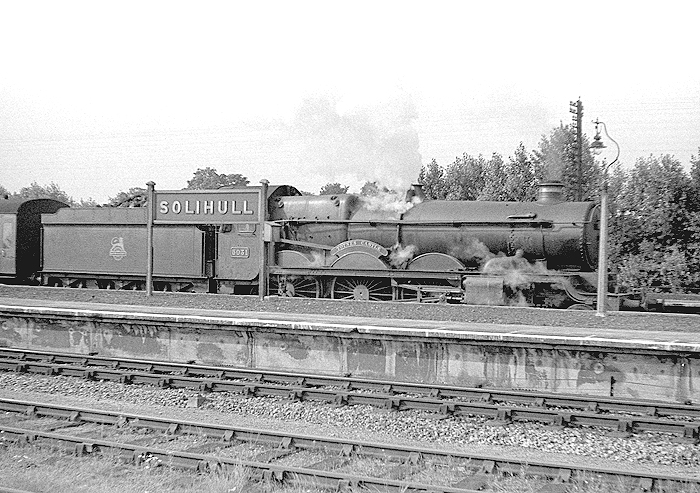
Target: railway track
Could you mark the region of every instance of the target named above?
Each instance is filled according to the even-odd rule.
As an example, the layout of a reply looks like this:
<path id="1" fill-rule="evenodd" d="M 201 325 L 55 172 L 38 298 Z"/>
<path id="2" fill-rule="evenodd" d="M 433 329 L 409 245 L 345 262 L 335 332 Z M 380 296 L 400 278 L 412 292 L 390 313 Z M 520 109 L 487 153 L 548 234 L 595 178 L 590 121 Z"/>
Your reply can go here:
<path id="1" fill-rule="evenodd" d="M 147 384 L 162 387 L 193 389 L 202 392 L 231 392 L 247 396 L 284 398 L 293 400 L 325 402 L 335 405 L 366 405 L 399 411 L 412 409 L 433 412 L 438 416 L 483 416 L 491 419 L 494 424 L 506 424 L 519 421 L 538 422 L 556 426 L 590 426 L 608 428 L 615 436 L 625 436 L 635 433 L 656 432 L 674 435 L 676 440 L 694 443 L 700 442 L 700 406 L 695 405 L 619 399 L 599 396 L 584 396 L 418 384 L 304 374 L 126 359 L 0 348 L 0 370 L 49 375 L 59 375 L 132 384 Z"/>
<path id="2" fill-rule="evenodd" d="M 536 491 L 565 492 L 572 482 L 580 480 L 625 485 L 625 491 L 683 491 L 690 488 L 700 489 L 700 479 L 679 476 L 632 472 L 613 468 L 597 469 L 553 462 L 511 459 L 506 457 L 359 441 L 181 420 L 9 399 L 0 399 L 0 411 L 7 413 L 0 417 L 0 441 L 49 445 L 79 455 L 108 451 L 117 452 L 124 461 L 137 464 L 144 462 L 205 472 L 242 466 L 252 472 L 253 480 L 268 483 L 296 483 L 341 491 L 355 491 L 364 488 L 374 491 L 421 492 L 471 492 L 481 489 L 503 475 L 524 476 L 540 483 Z M 368 471 L 363 476 L 351 471 L 357 470 Z"/>

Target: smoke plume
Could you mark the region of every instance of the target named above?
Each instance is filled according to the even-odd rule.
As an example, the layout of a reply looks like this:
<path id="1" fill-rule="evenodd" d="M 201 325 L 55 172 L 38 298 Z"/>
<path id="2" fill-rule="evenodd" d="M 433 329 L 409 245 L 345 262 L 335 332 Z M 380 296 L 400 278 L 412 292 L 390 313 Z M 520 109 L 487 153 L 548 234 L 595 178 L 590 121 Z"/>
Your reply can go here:
<path id="1" fill-rule="evenodd" d="M 345 101 L 326 98 L 306 99 L 296 113 L 292 131 L 300 147 L 300 163 L 311 173 L 322 176 L 329 182 L 353 180 L 358 188 L 367 181 L 376 182 L 395 190 L 404 190 L 417 179 L 421 166 L 421 159 L 417 132 L 413 126 L 413 121 L 416 117 L 416 111 L 410 96 L 400 92 L 379 102 L 350 106 Z"/>

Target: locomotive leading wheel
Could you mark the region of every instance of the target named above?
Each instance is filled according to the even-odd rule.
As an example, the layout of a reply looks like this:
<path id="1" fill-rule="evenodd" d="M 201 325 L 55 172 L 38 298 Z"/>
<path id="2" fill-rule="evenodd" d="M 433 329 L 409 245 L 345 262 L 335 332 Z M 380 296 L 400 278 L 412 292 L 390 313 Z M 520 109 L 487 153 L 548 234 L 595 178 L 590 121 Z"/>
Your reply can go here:
<path id="1" fill-rule="evenodd" d="M 278 295 L 284 297 L 320 298 L 321 294 L 321 290 L 319 281 L 313 277 L 293 276 L 286 276 L 280 275 L 271 277 L 269 291 L 271 295 Z"/>
<path id="2" fill-rule="evenodd" d="M 331 298 L 336 299 L 355 300 L 364 301 L 368 300 L 373 301 L 388 301 L 392 300 L 392 289 L 389 279 L 355 278 L 349 278 L 341 277 L 339 278 L 334 278 L 331 287 Z"/>

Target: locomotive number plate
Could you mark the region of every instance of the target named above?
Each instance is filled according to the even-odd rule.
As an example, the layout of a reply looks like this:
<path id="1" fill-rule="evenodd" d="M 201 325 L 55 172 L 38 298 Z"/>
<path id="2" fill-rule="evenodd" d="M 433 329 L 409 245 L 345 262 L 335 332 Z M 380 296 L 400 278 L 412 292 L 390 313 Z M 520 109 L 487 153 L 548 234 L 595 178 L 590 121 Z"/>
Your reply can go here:
<path id="1" fill-rule="evenodd" d="M 250 256 L 250 251 L 249 247 L 231 247 L 231 257 L 234 258 L 249 258 Z"/>

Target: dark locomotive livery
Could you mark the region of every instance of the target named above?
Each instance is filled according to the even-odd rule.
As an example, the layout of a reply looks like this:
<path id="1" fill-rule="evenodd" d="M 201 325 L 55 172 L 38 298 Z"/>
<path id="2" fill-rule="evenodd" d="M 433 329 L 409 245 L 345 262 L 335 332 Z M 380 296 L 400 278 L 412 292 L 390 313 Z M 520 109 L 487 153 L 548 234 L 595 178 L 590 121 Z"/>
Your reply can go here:
<path id="1" fill-rule="evenodd" d="M 568 203 L 561 201 L 561 184 L 542 186 L 538 202 L 481 202 L 424 200 L 420 188 L 416 187 L 408 193 L 405 204 L 386 203 L 353 195 L 281 197 L 270 206 L 270 220 L 279 225 L 283 249 L 278 249 L 276 265 L 270 265 L 271 283 L 280 293 L 297 294 L 300 290 L 308 296 L 326 296 L 344 299 L 448 301 L 493 305 L 516 304 L 555 307 L 592 306 L 598 239 L 598 209 L 592 202 Z"/>
<path id="2" fill-rule="evenodd" d="M 353 194 L 318 196 L 302 195 L 292 186 L 251 187 L 210 191 L 178 191 L 156 198 L 154 210 L 159 219 L 153 228 L 153 288 L 164 291 L 197 291 L 249 294 L 256 293 L 261 285 L 268 295 L 363 300 L 447 301 L 474 304 L 536 306 L 556 308 L 590 308 L 595 306 L 596 293 L 599 209 L 593 202 L 566 202 L 561 199 L 562 184 L 543 184 L 536 202 L 426 201 L 418 185 L 407 193 L 405 200 L 386 202 Z M 8 260 L 1 260 L 2 276 L 37 280 L 45 285 L 113 289 L 145 289 L 147 257 L 147 208 L 115 208 L 71 209 L 58 202 L 28 201 L 0 210 L 7 223 L 14 213 L 18 225 L 24 222 L 22 210 L 31 209 L 35 218 L 32 235 L 25 235 L 17 225 L 15 266 L 10 269 Z M 639 307 L 640 302 L 624 295 L 612 295 L 608 309 Z M 35 252 L 31 258 L 20 255 L 20 243 L 30 243 Z M 250 190 L 266 195 L 259 211 Z M 15 235 L 9 225 L 5 239 Z M 3 259 L 9 258 L 3 245 Z"/>
<path id="3" fill-rule="evenodd" d="M 64 203 L 50 199 L 21 200 L 0 198 L 0 279 L 12 282 L 24 282 L 36 280 L 41 267 L 41 235 L 42 229 L 41 218 L 42 214 L 51 214 L 68 206 Z"/>

